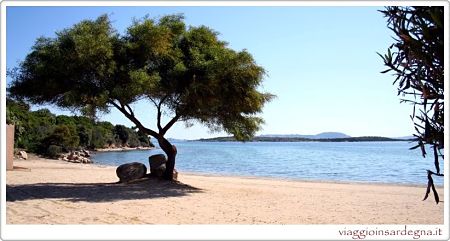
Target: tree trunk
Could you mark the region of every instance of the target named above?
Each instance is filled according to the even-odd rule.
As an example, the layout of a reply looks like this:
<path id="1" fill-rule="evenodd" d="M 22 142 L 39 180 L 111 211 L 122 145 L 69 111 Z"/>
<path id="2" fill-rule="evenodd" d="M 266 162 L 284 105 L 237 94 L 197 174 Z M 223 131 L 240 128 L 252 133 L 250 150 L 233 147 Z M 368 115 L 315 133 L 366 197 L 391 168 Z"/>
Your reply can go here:
<path id="1" fill-rule="evenodd" d="M 175 165 L 175 161 L 177 153 L 177 150 L 174 144 L 173 146 L 168 140 L 161 136 L 157 138 L 160 146 L 162 150 L 166 153 L 167 157 L 166 169 L 163 175 L 163 178 L 167 180 L 173 180 L 173 173 Z"/>

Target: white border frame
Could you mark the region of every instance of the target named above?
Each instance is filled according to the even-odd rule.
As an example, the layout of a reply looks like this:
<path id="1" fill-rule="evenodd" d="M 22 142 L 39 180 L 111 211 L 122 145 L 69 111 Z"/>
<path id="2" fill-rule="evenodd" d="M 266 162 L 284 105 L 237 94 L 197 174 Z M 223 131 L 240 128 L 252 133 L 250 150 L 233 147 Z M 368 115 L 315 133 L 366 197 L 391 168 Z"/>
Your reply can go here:
<path id="1" fill-rule="evenodd" d="M 1 228 L 0 238 L 6 240 L 143 240 L 211 240 L 213 236 L 218 240 L 296 240 L 300 239 L 315 240 L 322 240 L 326 239 L 339 240 L 353 239 L 351 236 L 339 236 L 338 231 L 345 229 L 358 229 L 362 230 L 369 229 L 404 229 L 405 225 L 150 225 L 40 225 L 6 225 L 6 144 L 6 115 L 5 111 L 6 101 L 6 7 L 11 6 L 144 6 L 284 6 L 403 6 L 411 5 L 418 6 L 444 6 L 445 10 L 444 21 L 447 25 L 444 33 L 445 39 L 444 71 L 445 75 L 444 91 L 445 95 L 445 105 L 448 110 L 449 104 L 448 96 L 449 90 L 449 2 L 445 1 L 296 1 L 144 1 L 68 1 L 61 2 L 53 1 L 33 1 L 7 0 L 0 2 L 0 26 L 1 30 L 0 47 L 0 73 L 1 113 L 0 117 L 1 135 L 0 157 L 1 173 Z M 449 240 L 449 164 L 448 159 L 450 155 L 449 146 L 449 130 L 447 125 L 444 130 L 445 140 L 444 152 L 445 156 L 444 167 L 444 195 L 444 225 L 407 225 L 408 230 L 440 228 L 443 230 L 443 236 L 438 240 Z M 403 236 L 367 236 L 366 239 L 390 240 L 398 240 Z M 419 239 L 428 240 L 437 240 L 435 236 L 423 236 Z M 449 111 L 445 111 L 444 115 L 445 123 L 449 124 Z"/>

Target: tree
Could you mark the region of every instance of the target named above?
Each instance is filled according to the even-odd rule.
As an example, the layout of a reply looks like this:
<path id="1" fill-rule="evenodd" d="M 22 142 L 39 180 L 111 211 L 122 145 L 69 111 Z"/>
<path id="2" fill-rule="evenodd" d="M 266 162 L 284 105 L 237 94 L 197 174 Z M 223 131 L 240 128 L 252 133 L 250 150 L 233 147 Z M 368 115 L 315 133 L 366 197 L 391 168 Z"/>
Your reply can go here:
<path id="1" fill-rule="evenodd" d="M 104 112 L 113 106 L 122 113 L 142 132 L 155 138 L 168 158 L 167 167 L 163 177 L 172 181 L 176 155 L 176 148 L 164 137 L 169 129 L 178 121 L 189 123 L 196 121 L 207 126 L 214 131 L 224 130 L 240 140 L 249 140 L 256 132 L 264 121 L 256 115 L 261 112 L 264 104 L 272 98 L 271 94 L 261 92 L 257 90 L 265 73 L 263 68 L 257 65 L 250 53 L 245 50 L 235 51 L 227 47 L 227 43 L 218 39 L 218 33 L 205 26 L 193 27 L 186 27 L 182 15 L 170 15 L 157 19 L 144 18 L 133 22 L 124 35 L 120 35 L 112 28 L 110 20 L 105 14 L 93 21 L 86 20 L 57 33 L 55 38 L 39 38 L 28 55 L 18 68 L 10 72 L 13 81 L 8 90 L 15 98 L 24 98 L 33 103 L 50 103 L 65 108 L 75 109 L 91 116 L 98 112 Z M 132 104 L 143 99 L 148 100 L 156 109 L 156 129 L 147 128 L 136 116 L 132 108 Z M 163 123 L 163 115 L 169 117 L 167 123 Z"/>
<path id="2" fill-rule="evenodd" d="M 92 127 L 86 126 L 82 124 L 78 124 L 76 127 L 79 139 L 79 145 L 83 147 L 88 147 L 91 145 L 92 135 Z"/>
<path id="3" fill-rule="evenodd" d="M 54 146 L 60 146 L 65 152 L 73 150 L 79 145 L 79 138 L 76 132 L 76 128 L 74 126 L 70 126 L 63 124 L 61 125 L 56 126 L 52 134 L 46 137 L 43 142 L 44 148 L 46 151 L 49 147 Z"/>
<path id="4" fill-rule="evenodd" d="M 29 117 L 30 106 L 23 102 L 15 101 L 7 97 L 6 102 L 6 120 L 7 124 L 15 125 L 14 140 L 15 140 L 14 147 L 23 147 L 24 139 L 26 139 L 26 128 Z"/>
<path id="5" fill-rule="evenodd" d="M 122 125 L 116 125 L 114 129 L 114 132 L 117 138 L 121 145 L 126 145 L 129 139 L 129 133 L 126 127 Z"/>
<path id="6" fill-rule="evenodd" d="M 439 203 L 439 197 L 434 186 L 432 175 L 443 176 L 440 172 L 439 160 L 445 158 L 441 152 L 444 147 L 444 7 L 435 6 L 431 7 L 424 6 L 418 7 L 403 7 L 393 6 L 381 11 L 388 20 L 388 27 L 396 34 L 396 43 L 390 46 L 386 55 L 380 55 L 389 68 L 381 73 L 393 71 L 396 78 L 394 83 L 398 83 L 398 94 L 403 96 L 402 102 L 412 103 L 414 106 L 413 113 L 411 117 L 414 122 L 418 144 L 410 149 L 421 148 L 424 158 L 426 154 L 425 145 L 430 145 L 433 150 L 436 173 L 427 169 L 428 185 L 424 201 L 432 188 L 436 203 Z M 420 110 L 417 114 L 416 106 Z"/>

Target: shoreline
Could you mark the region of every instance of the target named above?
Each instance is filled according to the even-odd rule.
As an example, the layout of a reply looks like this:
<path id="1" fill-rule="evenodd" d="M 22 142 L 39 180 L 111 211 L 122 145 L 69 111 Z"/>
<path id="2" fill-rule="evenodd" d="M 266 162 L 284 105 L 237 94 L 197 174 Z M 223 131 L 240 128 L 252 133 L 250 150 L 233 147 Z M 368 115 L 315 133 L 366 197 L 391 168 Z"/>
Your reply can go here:
<path id="1" fill-rule="evenodd" d="M 359 181 L 337 180 L 313 179 L 291 178 L 283 177 L 261 176 L 236 175 L 230 174 L 210 173 L 192 172 L 188 171 L 184 171 L 176 169 L 181 173 L 188 175 L 207 177 L 239 178 L 253 180 L 281 181 L 292 182 L 301 182 L 323 184 L 337 184 L 360 185 L 364 185 L 387 186 L 412 187 L 427 188 L 427 183 L 422 184 L 410 183 L 397 183 L 381 182 Z M 443 185 L 434 184 L 436 188 L 443 188 Z M 108 164 L 104 166 L 109 166 Z"/>
<path id="2" fill-rule="evenodd" d="M 184 171 L 176 168 L 179 172 L 191 175 L 210 177 L 222 177 L 239 178 L 250 179 L 273 180 L 279 180 L 293 182 L 300 182 L 323 183 L 351 184 L 372 185 L 400 186 L 411 187 L 418 187 L 427 188 L 427 182 L 421 183 L 409 183 L 387 182 L 364 181 L 350 180 L 335 180 L 317 179 L 295 178 L 284 177 L 278 176 L 279 177 L 272 176 L 242 175 L 230 173 L 223 173 L 225 174 L 217 173 L 210 173 L 190 171 Z M 109 167 L 113 167 L 117 168 L 117 165 L 109 164 L 99 164 L 94 162 L 88 165 L 95 165 Z M 435 187 L 441 188 L 444 186 L 435 183 Z M 148 162 L 142 162 L 147 166 L 148 166 Z M 157 149 L 158 148 L 146 149 L 149 150 Z M 106 152 L 115 152 L 113 151 L 103 151 Z M 133 151 L 131 150 L 122 150 L 125 151 Z"/>
<path id="3" fill-rule="evenodd" d="M 115 148 L 100 148 L 92 150 L 94 152 L 118 152 L 127 151 L 144 150 L 149 150 L 158 149 L 155 147 L 119 147 Z"/>
<path id="4" fill-rule="evenodd" d="M 78 164 L 32 156 L 27 160 L 15 160 L 14 166 L 27 168 L 31 171 L 7 171 L 6 180 L 7 197 L 6 208 L 7 224 L 362 224 L 443 224 L 443 202 L 436 205 L 431 198 L 423 202 L 424 187 L 359 183 L 347 183 L 300 181 L 246 177 L 214 176 L 180 172 L 178 178 L 179 182 L 168 182 L 152 179 L 130 184 L 118 184 L 114 167 L 95 164 Z M 437 187 L 438 191 L 443 198 L 443 188 Z M 74 210 L 83 210 L 74 214 Z"/>
<path id="5" fill-rule="evenodd" d="M 238 175 L 240 174 L 226 173 L 223 174 L 219 173 L 210 173 L 190 171 L 186 171 L 180 170 L 175 167 L 179 172 L 184 174 L 196 176 L 211 177 L 238 178 L 254 180 L 259 180 L 278 181 L 297 182 L 320 183 L 330 184 L 371 185 L 393 186 L 410 187 L 414 187 L 427 188 L 427 182 L 421 183 L 408 183 L 386 182 L 365 181 L 347 180 L 337 180 L 315 179 L 292 178 L 286 177 L 264 176 Z M 123 149 L 121 148 L 107 149 L 103 149 L 100 151 L 93 151 L 93 155 L 97 152 L 119 152 L 140 150 L 144 151 L 149 150 L 159 149 L 155 147 L 150 147 L 142 149 L 127 148 Z M 119 165 L 107 164 L 101 164 L 94 162 L 86 164 L 80 163 L 74 163 L 78 164 L 96 167 L 105 168 L 117 168 Z M 68 162 L 63 160 L 57 159 L 52 159 L 44 157 L 38 155 L 33 153 L 29 153 L 33 158 L 37 158 L 41 160 L 48 161 L 52 161 L 66 163 Z M 434 183 L 436 188 L 443 188 L 444 185 Z M 142 162 L 147 166 L 148 166 L 148 162 Z M 17 159 L 13 159 L 16 161 Z"/>

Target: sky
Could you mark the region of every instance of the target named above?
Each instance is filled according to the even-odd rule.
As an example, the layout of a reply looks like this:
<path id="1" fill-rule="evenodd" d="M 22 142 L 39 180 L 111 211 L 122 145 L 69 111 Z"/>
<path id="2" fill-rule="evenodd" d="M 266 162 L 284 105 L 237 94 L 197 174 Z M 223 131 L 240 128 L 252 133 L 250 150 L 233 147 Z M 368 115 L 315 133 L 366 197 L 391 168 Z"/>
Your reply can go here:
<path id="1" fill-rule="evenodd" d="M 393 85 L 394 77 L 389 74 L 380 74 L 386 68 L 377 53 L 385 53 L 390 45 L 394 43 L 393 34 L 386 26 L 386 20 L 379 11 L 381 7 L 350 7 L 346 6 L 330 7 L 185 7 L 14 7 L 8 6 L 6 10 L 6 56 L 8 69 L 17 66 L 26 56 L 39 36 L 54 37 L 56 32 L 69 27 L 85 19 L 94 19 L 103 14 L 108 14 L 118 32 L 123 34 L 134 18 L 140 19 L 146 15 L 157 18 L 169 14 L 183 13 L 187 25 L 196 26 L 205 25 L 219 32 L 219 38 L 229 43 L 229 47 L 237 51 L 245 49 L 252 54 L 257 64 L 263 67 L 267 73 L 259 90 L 278 96 L 265 106 L 260 116 L 266 121 L 257 134 L 316 134 L 329 131 L 342 132 L 351 136 L 382 136 L 393 137 L 408 136 L 414 134 L 413 125 L 410 116 L 413 109 L 412 105 L 400 103 L 396 85 Z M 228 135 L 222 132 L 211 133 L 207 128 L 196 123 L 188 129 L 183 123 L 177 123 L 167 132 L 166 137 L 182 139 L 194 139 Z M 143 124 L 155 129 L 156 112 L 149 103 L 140 102 L 133 105 L 134 111 Z M 131 122 L 119 112 L 113 109 L 110 113 L 101 115 L 99 119 L 132 127 Z M 43 106 L 58 114 L 73 114 L 52 106 Z M 7 76 L 7 84 L 11 81 Z"/>

